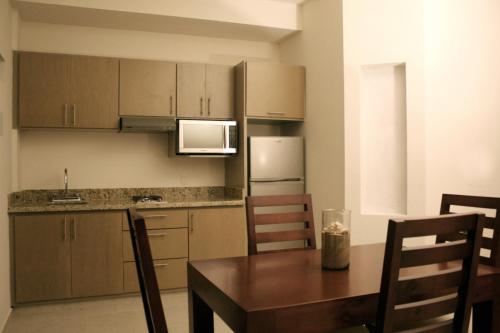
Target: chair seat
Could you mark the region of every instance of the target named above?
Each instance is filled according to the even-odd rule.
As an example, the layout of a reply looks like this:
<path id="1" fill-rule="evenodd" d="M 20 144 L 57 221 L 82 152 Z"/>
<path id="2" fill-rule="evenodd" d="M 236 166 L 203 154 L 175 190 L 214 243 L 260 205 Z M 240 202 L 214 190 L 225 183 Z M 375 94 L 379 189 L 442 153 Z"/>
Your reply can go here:
<path id="1" fill-rule="evenodd" d="M 436 324 L 445 323 L 453 319 L 453 314 L 448 314 L 450 315 L 446 315 L 439 318 L 434 318 L 429 320 L 419 325 L 424 327 L 427 326 L 432 327 L 430 326 L 435 326 Z M 369 333 L 375 333 L 376 331 L 376 324 L 374 323 L 367 323 L 369 324 L 365 324 L 365 326 Z M 406 331 L 404 330 L 398 332 L 404 333 Z M 408 326 L 407 330 L 412 330 Z"/>

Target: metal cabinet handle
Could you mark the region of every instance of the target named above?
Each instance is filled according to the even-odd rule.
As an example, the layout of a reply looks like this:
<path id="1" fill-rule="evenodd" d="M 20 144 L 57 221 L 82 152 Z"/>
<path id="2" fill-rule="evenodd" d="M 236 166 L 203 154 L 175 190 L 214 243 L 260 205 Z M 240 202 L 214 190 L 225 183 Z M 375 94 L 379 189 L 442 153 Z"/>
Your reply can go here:
<path id="1" fill-rule="evenodd" d="M 147 219 L 156 219 L 167 218 L 167 215 L 144 215 L 144 218 Z"/>
<path id="2" fill-rule="evenodd" d="M 164 267 L 167 267 L 168 265 L 168 263 L 164 263 L 162 264 L 155 264 L 152 266 L 162 268 Z"/>
<path id="3" fill-rule="evenodd" d="M 68 217 L 64 216 L 64 241 L 68 240 L 67 239 L 67 218 Z"/>
<path id="4" fill-rule="evenodd" d="M 162 237 L 167 235 L 167 233 L 148 233 L 148 237 Z"/>
<path id="5" fill-rule="evenodd" d="M 173 97 L 171 94 L 170 98 L 169 103 L 170 101 L 170 115 L 174 114 L 173 113 Z"/>
<path id="6" fill-rule="evenodd" d="M 210 108 L 211 103 L 211 99 L 209 96 L 207 103 L 208 115 L 209 117 L 211 113 Z"/>
<path id="7" fill-rule="evenodd" d="M 228 140 L 229 142 L 228 137 L 228 128 L 227 126 L 223 126 L 223 136 L 224 148 L 230 148 L 229 145 Z"/>
<path id="8" fill-rule="evenodd" d="M 190 232 L 194 232 L 194 215 L 192 212 L 190 215 L 189 222 L 190 228 Z"/>
<path id="9" fill-rule="evenodd" d="M 75 240 L 77 239 L 77 222 L 75 217 L 73 217 L 72 220 L 72 225 L 73 235 L 72 239 Z"/>
<path id="10" fill-rule="evenodd" d="M 68 124 L 68 105 L 66 102 L 64 105 L 64 126 L 66 127 Z"/>
<path id="11" fill-rule="evenodd" d="M 267 114 L 274 115 L 283 115 L 286 113 L 284 112 L 267 112 Z"/>
<path id="12" fill-rule="evenodd" d="M 200 97 L 200 115 L 203 115 L 203 97 Z"/>
<path id="13" fill-rule="evenodd" d="M 76 127 L 76 104 L 72 104 L 73 116 L 73 127 Z"/>

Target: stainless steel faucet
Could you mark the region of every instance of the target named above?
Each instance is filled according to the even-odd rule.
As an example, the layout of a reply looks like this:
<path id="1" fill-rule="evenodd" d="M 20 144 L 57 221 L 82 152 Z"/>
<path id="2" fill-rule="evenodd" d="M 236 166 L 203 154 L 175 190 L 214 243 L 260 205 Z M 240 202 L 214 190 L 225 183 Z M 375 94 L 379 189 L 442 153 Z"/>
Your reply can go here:
<path id="1" fill-rule="evenodd" d="M 67 168 L 65 168 L 64 171 L 64 179 L 65 191 L 67 194 L 68 190 L 68 175 Z"/>

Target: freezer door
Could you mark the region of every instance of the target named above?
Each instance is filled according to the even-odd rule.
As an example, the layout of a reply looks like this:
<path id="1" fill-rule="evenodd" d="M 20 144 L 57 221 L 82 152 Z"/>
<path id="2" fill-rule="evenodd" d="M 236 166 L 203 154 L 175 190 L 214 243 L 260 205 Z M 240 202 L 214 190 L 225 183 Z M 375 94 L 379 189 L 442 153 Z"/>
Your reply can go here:
<path id="1" fill-rule="evenodd" d="M 254 196 L 275 195 L 298 194 L 303 194 L 305 189 L 304 186 L 304 181 L 277 181 L 273 182 L 250 182 L 250 195 Z"/>
<path id="2" fill-rule="evenodd" d="M 249 141 L 250 149 L 250 180 L 268 180 L 291 179 L 304 179 L 304 141 L 302 137 L 250 137 Z"/>

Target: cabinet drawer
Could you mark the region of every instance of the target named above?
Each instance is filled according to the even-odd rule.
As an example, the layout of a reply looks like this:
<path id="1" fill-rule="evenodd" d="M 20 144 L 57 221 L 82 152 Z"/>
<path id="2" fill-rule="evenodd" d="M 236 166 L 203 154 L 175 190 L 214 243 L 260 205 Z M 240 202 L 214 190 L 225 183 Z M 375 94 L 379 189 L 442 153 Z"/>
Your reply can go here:
<path id="1" fill-rule="evenodd" d="M 146 228 L 149 229 L 181 228 L 187 227 L 188 223 L 188 211 L 185 209 L 170 209 L 166 210 L 138 210 L 138 213 L 142 215 L 145 218 Z M 129 230 L 128 219 L 124 217 L 123 224 L 123 230 Z"/>
<path id="2" fill-rule="evenodd" d="M 188 256 L 188 235 L 187 228 L 181 228 L 179 229 L 166 229 L 152 230 L 148 231 L 149 241 L 153 259 L 157 259 L 180 258 Z M 123 261 L 135 261 L 129 231 L 123 231 Z"/>
<path id="3" fill-rule="evenodd" d="M 179 258 L 181 259 L 157 260 L 154 261 L 156 275 L 159 287 L 161 289 L 185 288 L 187 285 L 187 258 Z M 124 292 L 139 292 L 140 290 L 138 282 L 136 267 L 135 262 L 124 263 Z"/>

